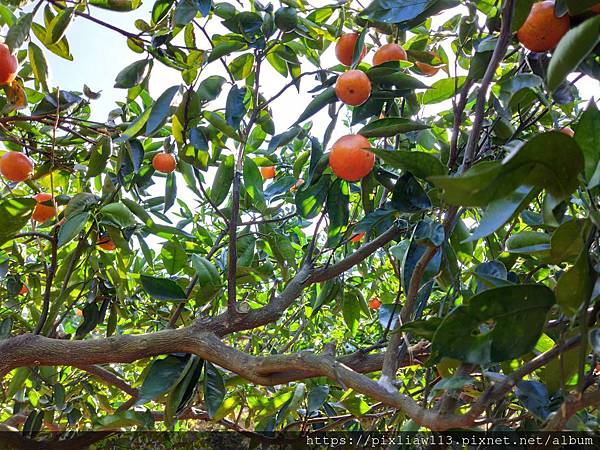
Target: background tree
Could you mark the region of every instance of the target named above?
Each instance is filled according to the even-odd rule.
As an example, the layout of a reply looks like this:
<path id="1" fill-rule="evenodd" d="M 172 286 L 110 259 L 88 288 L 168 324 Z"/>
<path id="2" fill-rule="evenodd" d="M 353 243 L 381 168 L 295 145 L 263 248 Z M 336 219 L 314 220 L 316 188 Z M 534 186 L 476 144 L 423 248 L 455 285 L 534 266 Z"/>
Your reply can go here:
<path id="1" fill-rule="evenodd" d="M 7 151 L 0 162 L 3 184 L 0 212 L 2 299 L 0 306 L 0 417 L 2 430 L 22 427 L 30 436 L 42 429 L 190 428 L 200 420 L 235 430 L 401 429 L 406 430 L 504 426 L 545 429 L 595 428 L 600 393 L 595 371 L 600 334 L 597 328 L 600 118 L 594 99 L 581 101 L 575 82 L 585 76 L 598 80 L 600 21 L 595 0 L 545 2 L 469 0 L 460 12 L 454 0 L 375 0 L 365 8 L 360 3 L 283 0 L 274 4 L 190 0 L 145 2 L 152 13 L 126 31 L 96 17 L 97 7 L 125 13 L 141 6 L 139 0 L 42 1 L 0 4 L 5 44 L 0 46 L 1 105 L 0 136 Z M 75 20 L 110 29 L 140 57 L 117 75 L 114 88 L 123 89 L 123 99 L 105 121 L 92 120 L 96 93 L 86 86 L 78 93 L 49 84 L 48 53 L 69 59 L 69 25 Z M 307 105 L 290 105 L 300 113 L 294 126 L 283 130 L 271 108 L 291 90 L 315 95 Z M 180 71 L 182 82 L 152 97 L 147 87 L 157 64 Z M 320 61 L 327 48 L 333 45 L 340 64 L 324 67 Z M 314 132 L 313 120 L 328 120 L 323 134 Z M 448 20 L 433 29 L 432 17 L 442 12 Z M 280 85 L 272 96 L 263 93 L 275 83 Z"/>

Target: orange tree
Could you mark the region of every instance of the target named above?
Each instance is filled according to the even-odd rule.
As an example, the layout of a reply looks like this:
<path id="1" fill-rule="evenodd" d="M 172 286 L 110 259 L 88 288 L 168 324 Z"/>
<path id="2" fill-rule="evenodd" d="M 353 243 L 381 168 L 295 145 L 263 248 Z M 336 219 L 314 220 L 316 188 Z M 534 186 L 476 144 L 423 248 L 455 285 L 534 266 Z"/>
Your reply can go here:
<path id="1" fill-rule="evenodd" d="M 257 431 L 336 429 L 445 429 L 502 426 L 554 429 L 594 427 L 600 395 L 595 371 L 600 334 L 597 328 L 600 118 L 594 99 L 581 100 L 575 80 L 598 80 L 600 21 L 590 0 L 546 2 L 469 0 L 456 10 L 457 0 L 375 0 L 365 8 L 355 2 L 282 1 L 277 3 L 194 0 L 145 2 L 152 13 L 126 31 L 97 18 L 98 7 L 126 13 L 140 6 L 140 0 L 38 1 L 0 4 L 5 44 L 0 47 L 2 162 L 2 197 L 0 201 L 0 420 L 2 429 L 89 429 L 191 427 L 200 419 L 230 429 Z M 91 120 L 96 92 L 68 92 L 48 83 L 48 53 L 69 59 L 69 25 L 74 21 L 111 29 L 140 56 L 115 77 L 124 97 L 107 121 Z M 294 125 L 284 130 L 271 110 L 289 89 L 307 99 Z M 181 84 L 150 95 L 147 85 L 157 64 L 181 72 Z M 341 64 L 321 63 L 342 36 L 336 52 Z M 275 94 L 264 95 L 265 84 L 281 84 Z M 399 44 L 386 47 L 372 66 L 372 55 L 384 44 Z M 349 97 L 354 108 L 338 100 L 336 92 Z M 316 133 L 315 116 L 329 124 Z M 353 71 L 336 90 L 338 76 Z"/>

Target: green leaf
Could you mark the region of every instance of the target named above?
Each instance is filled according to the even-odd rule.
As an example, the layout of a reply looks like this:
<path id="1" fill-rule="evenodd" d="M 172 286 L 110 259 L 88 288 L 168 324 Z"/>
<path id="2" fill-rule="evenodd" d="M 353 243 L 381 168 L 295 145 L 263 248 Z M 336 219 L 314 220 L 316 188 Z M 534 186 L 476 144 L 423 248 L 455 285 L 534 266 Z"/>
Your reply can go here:
<path id="1" fill-rule="evenodd" d="M 109 135 L 102 138 L 94 145 L 92 147 L 90 151 L 90 158 L 88 164 L 87 177 L 94 177 L 101 174 L 106 167 L 112 151 L 112 141 Z"/>
<path id="2" fill-rule="evenodd" d="M 298 126 L 294 126 L 282 133 L 272 137 L 268 147 L 267 152 L 271 153 L 277 149 L 277 148 L 282 147 L 290 143 L 302 132 L 302 128 Z"/>
<path id="3" fill-rule="evenodd" d="M 358 330 L 361 309 L 360 305 L 360 301 L 356 294 L 352 291 L 347 291 L 349 292 L 344 292 L 343 298 L 342 311 L 342 315 L 345 323 L 351 334 L 354 336 Z"/>
<path id="4" fill-rule="evenodd" d="M 254 202 L 254 206 L 260 210 L 264 209 L 265 203 L 263 189 L 263 179 L 259 169 L 255 162 L 250 158 L 246 157 L 244 162 L 243 171 L 244 186 L 249 197 Z"/>
<path id="5" fill-rule="evenodd" d="M 73 57 L 70 53 L 68 41 L 64 37 L 58 42 L 54 44 L 50 44 L 46 42 L 46 29 L 42 26 L 36 23 L 32 23 L 31 28 L 33 31 L 35 36 L 43 43 L 45 47 L 53 53 L 67 60 L 72 61 Z"/>
<path id="6" fill-rule="evenodd" d="M 434 156 L 428 153 L 416 151 L 405 151 L 401 150 L 395 151 L 391 151 L 374 148 L 371 148 L 370 151 L 380 158 L 386 163 L 396 168 L 410 172 L 415 176 L 422 179 L 427 179 L 432 176 L 437 176 L 446 173 L 446 170 L 441 162 Z"/>
<path id="7" fill-rule="evenodd" d="M 143 287 L 149 295 L 159 300 L 170 301 L 182 301 L 187 299 L 184 291 L 177 283 L 170 279 L 154 277 L 146 275 L 140 275 L 140 280 Z"/>
<path id="8" fill-rule="evenodd" d="M 318 385 L 311 389 L 308 395 L 307 400 L 307 411 L 309 414 L 318 410 L 322 406 L 329 395 L 330 389 L 328 385 Z"/>
<path id="9" fill-rule="evenodd" d="M 88 3 L 96 7 L 113 11 L 124 12 L 132 11 L 136 9 L 142 4 L 142 0 L 89 0 Z"/>
<path id="10" fill-rule="evenodd" d="M 228 40 L 219 43 L 213 48 L 209 54 L 207 59 L 207 63 L 210 63 L 218 59 L 228 55 L 234 52 L 245 48 L 246 46 L 245 42 L 234 40 Z"/>
<path id="11" fill-rule="evenodd" d="M 579 308 L 590 296 L 592 292 L 592 283 L 591 272 L 588 260 L 588 252 L 584 249 L 579 255 L 574 265 L 562 274 L 558 280 L 555 289 L 556 300 L 565 314 L 571 316 L 577 313 Z"/>
<path id="12" fill-rule="evenodd" d="M 200 83 L 197 93 L 200 100 L 205 102 L 214 100 L 218 97 L 221 92 L 223 84 L 226 82 L 226 79 L 221 76 L 217 75 L 213 75 L 208 77 Z"/>
<path id="13" fill-rule="evenodd" d="M 219 370 L 214 365 L 207 361 L 205 362 L 204 390 L 204 403 L 208 414 L 210 418 L 213 418 L 216 413 L 223 402 L 226 391 L 222 376 Z"/>
<path id="14" fill-rule="evenodd" d="M 509 360 L 522 356 L 532 350 L 541 336 L 546 320 L 547 313 L 555 302 L 554 295 L 550 289 L 542 285 L 526 284 L 501 287 L 485 290 L 471 298 L 467 304 L 460 305 L 445 317 L 435 334 L 432 343 L 432 363 L 443 357 L 458 359 L 468 363 L 485 365 Z"/>
<path id="15" fill-rule="evenodd" d="M 506 248 L 509 253 L 528 254 L 546 252 L 550 250 L 550 236 L 542 232 L 526 231 L 520 233 L 512 234 L 506 242 Z"/>
<path id="16" fill-rule="evenodd" d="M 329 226 L 327 230 L 327 246 L 332 247 L 336 246 L 343 238 L 343 232 L 347 225 L 350 216 L 349 209 L 349 192 L 348 183 L 337 178 L 331 185 L 327 197 L 327 212 L 329 219 Z"/>
<path id="17" fill-rule="evenodd" d="M 32 214 L 36 201 L 32 198 L 14 198 L 8 199 L 0 200 L 0 244 L 4 243 L 12 238 L 26 225 Z"/>
<path id="18" fill-rule="evenodd" d="M 58 245 L 59 247 L 69 242 L 74 238 L 82 231 L 90 216 L 90 212 L 88 211 L 75 214 L 68 217 L 59 230 L 58 237 Z"/>
<path id="19" fill-rule="evenodd" d="M 327 175 L 323 175 L 316 183 L 310 185 L 308 188 L 299 190 L 296 195 L 295 200 L 297 209 L 301 216 L 307 219 L 311 219 L 321 212 L 323 204 L 327 196 L 328 189 L 331 182 L 331 177 Z"/>
<path id="20" fill-rule="evenodd" d="M 423 104 L 432 104 L 441 102 L 455 96 L 462 87 L 467 78 L 464 75 L 459 77 L 451 78 L 446 78 L 436 81 L 431 87 L 431 88 L 424 93 L 422 99 Z"/>
<path id="21" fill-rule="evenodd" d="M 206 119 L 212 125 L 219 130 L 225 135 L 239 142 L 241 139 L 238 133 L 231 126 L 227 124 L 226 120 L 220 115 L 214 112 L 210 111 L 205 111 L 203 114 Z"/>
<path id="22" fill-rule="evenodd" d="M 122 88 L 126 89 L 131 88 L 140 84 L 144 77 L 149 61 L 147 60 L 139 60 L 129 65 L 119 72 L 117 75 L 114 86 L 116 88 Z"/>
<path id="23" fill-rule="evenodd" d="M 52 20 L 48 26 L 46 32 L 47 33 L 46 42 L 49 44 L 55 44 L 60 41 L 63 37 L 69 24 L 70 24 L 74 16 L 74 8 L 65 8 L 58 13 Z"/>
<path id="24" fill-rule="evenodd" d="M 145 135 L 150 136 L 158 130 L 167 118 L 168 116 L 172 115 L 174 107 L 170 106 L 180 89 L 179 85 L 168 88 L 168 89 L 163 92 L 150 109 L 150 111 L 146 125 L 146 130 Z"/>
<path id="25" fill-rule="evenodd" d="M 416 89 L 424 89 L 429 87 L 417 79 L 400 71 L 400 68 L 391 68 L 387 66 L 375 66 L 366 71 L 366 73 L 371 82 L 374 83 L 383 85 L 392 86 L 399 90 L 408 91 Z"/>
<path id="26" fill-rule="evenodd" d="M 45 58 L 41 48 L 34 43 L 30 41 L 28 48 L 28 54 L 31 67 L 36 80 L 40 85 L 44 91 L 48 91 L 48 86 L 47 82 L 48 76 L 48 65 Z"/>
<path id="27" fill-rule="evenodd" d="M 139 396 L 135 404 L 142 405 L 158 397 L 171 389 L 179 378 L 182 372 L 186 366 L 188 361 L 188 357 L 184 357 L 173 355 L 169 355 L 161 359 L 155 359 L 151 364 L 149 369 L 139 390 Z"/>
<path id="28" fill-rule="evenodd" d="M 178 272 L 186 266 L 187 262 L 187 255 L 184 249 L 180 243 L 173 241 L 167 241 L 162 247 L 160 254 L 164 266 L 167 272 L 172 275 Z"/>
<path id="29" fill-rule="evenodd" d="M 430 128 L 428 125 L 402 118 L 397 117 L 393 118 L 389 118 L 379 119 L 371 122 L 358 131 L 358 134 L 368 138 L 373 137 L 391 137 L 401 133 L 405 133 Z"/>
<path id="30" fill-rule="evenodd" d="M 239 88 L 234 84 L 229 92 L 227 97 L 226 104 L 225 119 L 228 124 L 235 129 L 239 128 L 242 119 L 246 112 L 246 106 L 244 102 L 244 98 L 247 91 L 245 87 Z"/>
<path id="31" fill-rule="evenodd" d="M 492 202 L 485 208 L 478 226 L 476 230 L 466 239 L 462 242 L 469 242 L 478 240 L 495 232 L 523 209 L 527 206 L 532 197 L 537 192 L 530 186 L 520 186 L 507 196 Z"/>
<path id="32" fill-rule="evenodd" d="M 597 170 L 600 160 L 600 147 L 597 142 L 600 142 L 600 113 L 594 101 L 590 101 L 587 108 L 582 115 L 575 128 L 575 134 L 574 138 L 583 153 L 585 169 L 585 179 L 591 182 Z M 598 183 L 590 183 L 589 188 L 595 187 Z M 600 178 L 598 182 L 600 185 Z"/>
<path id="33" fill-rule="evenodd" d="M 217 286 L 221 285 L 221 279 L 219 273 L 217 269 L 210 261 L 203 257 L 199 255 L 193 255 L 191 260 L 192 266 L 196 272 L 198 279 L 198 284 L 201 286 Z"/>
<path id="34" fill-rule="evenodd" d="M 117 228 L 128 228 L 134 226 L 136 223 L 135 218 L 129 209 L 123 203 L 111 203 L 106 205 L 99 210 L 101 217 L 100 223 L 113 226 Z"/>
<path id="35" fill-rule="evenodd" d="M 553 131 L 537 135 L 511 153 L 500 163 L 496 161 L 487 161 L 477 164 L 460 176 L 436 176 L 429 178 L 436 186 L 444 190 L 444 199 L 451 204 L 467 206 L 485 206 L 493 200 L 505 197 L 519 186 L 526 185 L 546 189 L 559 202 L 567 198 L 578 186 L 577 175 L 583 170 L 583 156 L 575 141 L 562 133 Z"/>
<path id="36" fill-rule="evenodd" d="M 217 170 L 210 193 L 210 197 L 213 203 L 218 206 L 226 199 L 231 187 L 234 176 L 234 165 L 235 163 L 233 155 L 227 155 L 222 160 Z"/>
<path id="37" fill-rule="evenodd" d="M 254 55 L 251 53 L 246 53 L 235 58 L 229 65 L 229 69 L 232 74 L 234 79 L 238 81 L 246 79 L 252 71 L 254 63 Z"/>
<path id="38" fill-rule="evenodd" d="M 17 50 L 25 41 L 29 35 L 32 26 L 33 14 L 31 13 L 27 13 L 18 18 L 17 23 L 10 27 L 6 35 L 5 44 L 13 51 Z"/>
<path id="39" fill-rule="evenodd" d="M 600 41 L 600 16 L 596 16 L 587 20 L 581 24 L 571 29 L 563 36 L 554 52 L 548 68 L 547 81 L 548 91 L 555 91 L 562 82 L 566 79 L 567 75 L 576 69 L 579 65 Z"/>
<path id="40" fill-rule="evenodd" d="M 328 105 L 337 101 L 337 97 L 335 93 L 335 87 L 329 87 L 319 94 L 313 98 L 306 108 L 296 121 L 295 124 L 298 124 L 306 120 L 311 117 L 323 108 Z"/>

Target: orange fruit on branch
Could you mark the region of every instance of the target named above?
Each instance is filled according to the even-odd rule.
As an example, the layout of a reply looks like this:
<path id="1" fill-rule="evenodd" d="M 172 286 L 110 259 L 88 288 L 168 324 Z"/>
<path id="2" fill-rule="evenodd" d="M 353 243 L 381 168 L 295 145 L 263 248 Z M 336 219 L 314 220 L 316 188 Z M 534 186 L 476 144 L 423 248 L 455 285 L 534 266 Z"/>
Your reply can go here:
<path id="1" fill-rule="evenodd" d="M 0 43 L 0 84 L 8 84 L 12 82 L 16 78 L 18 63 L 16 56 L 12 54 L 8 46 L 4 43 Z"/>
<path id="2" fill-rule="evenodd" d="M 162 152 L 155 155 L 152 160 L 152 164 L 155 170 L 164 173 L 171 173 L 175 170 L 176 162 L 175 157 L 170 153 Z"/>
<path id="3" fill-rule="evenodd" d="M 338 139 L 333 145 L 329 157 L 329 164 L 335 175 L 342 179 L 349 181 L 358 181 L 370 173 L 373 168 L 375 161 L 375 155 L 367 149 L 371 147 L 369 141 L 364 136 L 358 135 L 347 135 Z"/>
<path id="4" fill-rule="evenodd" d="M 434 66 L 420 61 L 416 61 L 415 66 L 421 71 L 424 76 L 432 76 L 436 75 L 439 71 L 440 70 L 440 66 Z"/>
<path id="5" fill-rule="evenodd" d="M 110 238 L 108 235 L 102 235 L 97 239 L 96 243 L 99 247 L 107 251 L 112 251 L 116 249 L 116 245 L 115 244 Z"/>
<path id="6" fill-rule="evenodd" d="M 353 106 L 358 106 L 367 101 L 371 94 L 371 84 L 369 79 L 365 73 L 359 70 L 349 70 L 338 77 L 335 87 L 335 92 L 338 98 L 345 104 Z"/>
<path id="7" fill-rule="evenodd" d="M 549 0 L 534 3 L 528 17 L 516 34 L 520 43 L 526 48 L 534 52 L 546 52 L 555 48 L 564 35 L 567 33 L 570 27 L 570 20 L 568 15 L 558 18 L 555 13 L 555 5 L 553 1 Z"/>
<path id="8" fill-rule="evenodd" d="M 343 64 L 347 66 L 351 66 L 352 64 L 353 55 L 355 46 L 358 39 L 358 33 L 346 33 L 341 36 L 338 40 L 335 47 L 335 53 L 338 60 Z M 367 50 L 364 45 L 359 59 L 359 63 L 363 59 L 366 54 Z"/>
<path id="9" fill-rule="evenodd" d="M 394 61 L 407 60 L 407 54 L 403 47 L 398 44 L 394 43 L 389 43 L 380 47 L 376 52 L 373 57 L 373 65 L 379 65 L 390 61 Z"/>
<path id="10" fill-rule="evenodd" d="M 24 284 L 23 283 L 19 291 L 19 295 L 26 295 L 29 291 L 28 287 Z"/>
<path id="11" fill-rule="evenodd" d="M 259 168 L 261 174 L 264 180 L 272 179 L 276 176 L 276 171 L 274 166 L 264 166 Z"/>
<path id="12" fill-rule="evenodd" d="M 353 235 L 350 239 L 351 242 L 356 243 L 360 242 L 365 236 L 367 234 L 364 232 L 360 232 L 360 233 Z"/>
<path id="13" fill-rule="evenodd" d="M 597 4 L 589 8 L 590 11 L 600 14 L 600 3 Z"/>
<path id="14" fill-rule="evenodd" d="M 0 172 L 7 180 L 14 182 L 20 182 L 29 178 L 33 173 L 33 163 L 31 159 L 24 154 L 19 152 L 10 151 L 4 154 L 0 160 Z"/>
<path id="15" fill-rule="evenodd" d="M 369 308 L 376 310 L 378 310 L 381 306 L 381 301 L 376 297 L 371 298 L 368 303 Z"/>
<path id="16" fill-rule="evenodd" d="M 52 200 L 52 195 L 48 193 L 39 193 L 34 196 L 34 198 L 37 202 L 34 208 L 32 215 L 32 219 L 40 223 L 44 223 L 45 222 L 56 215 L 57 211 L 55 206 L 53 204 L 52 206 L 43 204 Z"/>

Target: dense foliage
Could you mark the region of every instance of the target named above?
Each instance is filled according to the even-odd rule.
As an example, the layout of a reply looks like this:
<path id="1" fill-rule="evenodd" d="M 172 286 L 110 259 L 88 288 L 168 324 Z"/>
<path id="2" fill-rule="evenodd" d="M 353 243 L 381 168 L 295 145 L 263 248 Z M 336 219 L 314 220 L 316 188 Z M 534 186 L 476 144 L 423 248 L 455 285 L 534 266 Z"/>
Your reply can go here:
<path id="1" fill-rule="evenodd" d="M 600 342 L 597 274 L 600 176 L 600 115 L 593 99 L 581 99 L 575 81 L 600 79 L 600 16 L 593 12 L 594 0 L 558 0 L 554 14 L 568 18 L 569 29 L 552 52 L 532 53 L 514 37 L 529 15 L 533 0 L 470 0 L 462 3 L 454 0 L 374 0 L 365 8 L 356 1 L 283 0 L 270 3 L 199 0 L 159 0 L 143 4 L 151 13 L 125 30 L 97 18 L 98 7 L 126 14 L 142 6 L 140 0 L 23 1 L 0 4 L 2 35 L 19 62 L 18 76 L 0 93 L 0 139 L 5 150 L 26 154 L 33 163 L 33 176 L 13 183 L 4 159 L 0 222 L 0 429 L 22 428 L 31 436 L 43 429 L 192 429 L 200 426 L 246 430 L 387 429 L 513 428 L 596 429 L 600 396 L 595 369 Z M 70 60 L 69 27 L 75 20 L 110 29 L 139 56 L 115 78 L 123 98 L 105 121 L 92 116 L 97 93 L 85 85 L 79 93 L 49 82 L 49 52 Z M 358 182 L 337 178 L 328 163 L 329 150 L 338 136 L 353 133 L 367 137 L 377 160 L 372 171 Z M 371 87 L 366 102 L 352 108 L 338 101 L 334 84 L 348 68 L 365 72 Z M 350 66 L 322 64 L 342 33 L 357 32 Z M 296 124 L 285 130 L 271 109 L 293 89 L 301 101 Z M 158 64 L 181 73 L 181 84 L 150 93 L 149 80 Z M 371 66 L 373 52 L 388 41 L 402 43 L 407 59 Z M 370 52 L 361 60 L 363 43 Z"/>

